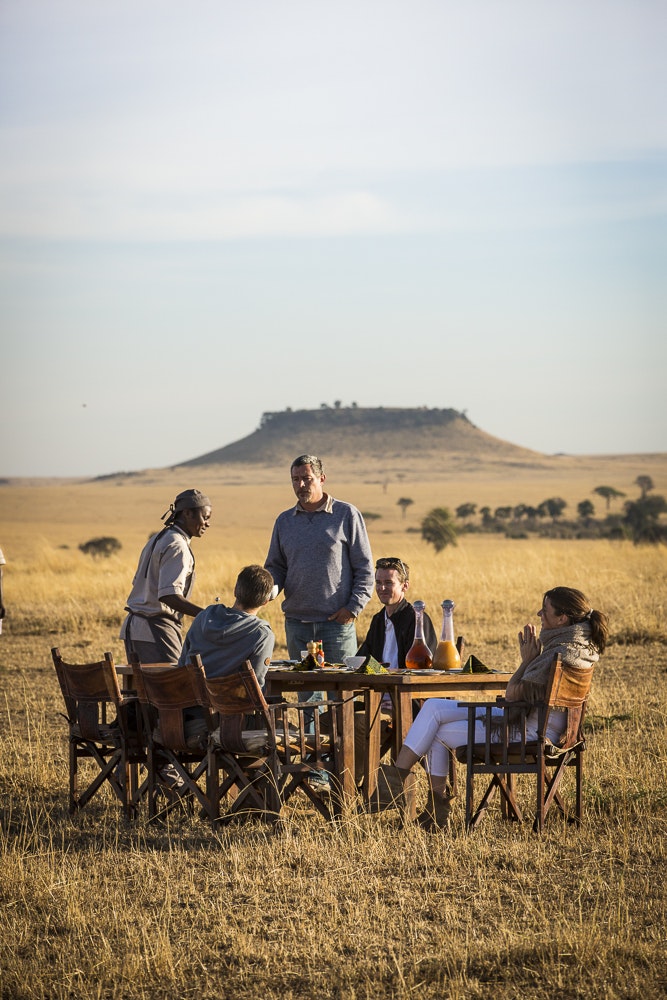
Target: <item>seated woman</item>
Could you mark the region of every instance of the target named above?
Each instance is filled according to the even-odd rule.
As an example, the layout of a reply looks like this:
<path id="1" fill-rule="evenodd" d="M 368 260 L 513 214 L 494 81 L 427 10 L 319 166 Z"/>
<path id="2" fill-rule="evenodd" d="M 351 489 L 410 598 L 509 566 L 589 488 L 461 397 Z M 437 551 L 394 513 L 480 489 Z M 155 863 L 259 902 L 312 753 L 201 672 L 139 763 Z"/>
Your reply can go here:
<path id="1" fill-rule="evenodd" d="M 593 609 L 582 592 L 568 587 L 556 587 L 546 592 L 538 615 L 541 621 L 539 637 L 533 624 L 527 624 L 518 635 L 521 663 L 507 685 L 505 700 L 535 704 L 543 700 L 551 666 L 555 655 L 559 653 L 565 662 L 584 668 L 597 661 L 607 645 L 608 631 L 607 615 Z M 417 819 L 427 830 L 446 826 L 449 820 L 451 796 L 447 788 L 450 751 L 468 743 L 468 711 L 450 699 L 431 698 L 426 701 L 410 729 L 393 767 L 382 766 L 388 782 L 400 796 L 404 781 L 414 765 L 423 757 L 427 758 L 430 788 L 426 809 Z M 556 744 L 565 728 L 566 713 L 551 713 L 547 735 Z M 536 737 L 537 713 L 536 708 L 527 718 L 527 737 Z M 484 722 L 478 721 L 474 740 L 482 742 L 485 738 Z M 500 708 L 493 713 L 503 716 Z"/>

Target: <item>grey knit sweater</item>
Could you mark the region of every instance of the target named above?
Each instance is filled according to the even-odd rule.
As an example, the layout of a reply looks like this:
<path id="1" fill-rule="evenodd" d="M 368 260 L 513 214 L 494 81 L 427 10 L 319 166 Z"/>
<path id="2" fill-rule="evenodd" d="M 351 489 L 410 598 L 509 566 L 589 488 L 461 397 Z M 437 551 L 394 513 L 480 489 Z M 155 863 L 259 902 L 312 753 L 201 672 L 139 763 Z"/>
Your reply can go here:
<path id="1" fill-rule="evenodd" d="M 304 621 L 324 621 L 343 606 L 356 616 L 362 611 L 372 595 L 374 584 L 374 572 L 372 556 L 366 528 L 360 512 L 350 504 L 331 498 L 330 509 L 307 512 L 297 505 L 280 514 L 276 520 L 265 565 L 277 585 L 286 594 L 281 607 L 286 616 Z"/>

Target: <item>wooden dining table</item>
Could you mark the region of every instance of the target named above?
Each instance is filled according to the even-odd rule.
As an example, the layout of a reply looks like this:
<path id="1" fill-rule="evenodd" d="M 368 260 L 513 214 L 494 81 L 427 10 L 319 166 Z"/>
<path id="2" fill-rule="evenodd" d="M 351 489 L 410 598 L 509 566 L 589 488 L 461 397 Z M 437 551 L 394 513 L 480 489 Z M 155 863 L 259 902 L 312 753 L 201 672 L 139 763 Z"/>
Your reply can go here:
<path id="1" fill-rule="evenodd" d="M 362 698 L 368 736 L 364 757 L 363 801 L 368 806 L 376 788 L 380 754 L 380 708 L 383 697 L 388 694 L 392 700 L 393 716 L 391 757 L 395 760 L 413 720 L 413 700 L 434 697 L 462 700 L 494 700 L 497 695 L 502 695 L 512 674 L 492 671 L 480 673 L 402 670 L 379 674 L 364 674 L 343 669 L 328 669 L 302 671 L 283 666 L 269 667 L 265 683 L 267 696 L 283 696 L 289 693 L 326 691 L 337 703 L 339 741 L 338 772 L 335 776 L 340 792 L 342 810 L 350 806 L 358 795 L 355 780 L 354 700 Z M 406 787 L 407 815 L 414 816 L 415 810 L 413 782 Z"/>

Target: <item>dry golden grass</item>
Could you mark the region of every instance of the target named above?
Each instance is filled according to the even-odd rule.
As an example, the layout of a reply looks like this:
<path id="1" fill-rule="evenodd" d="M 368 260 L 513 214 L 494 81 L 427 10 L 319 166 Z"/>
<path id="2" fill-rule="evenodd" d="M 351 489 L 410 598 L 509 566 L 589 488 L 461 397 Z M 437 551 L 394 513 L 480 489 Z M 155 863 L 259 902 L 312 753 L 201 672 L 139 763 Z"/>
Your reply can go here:
<path id="1" fill-rule="evenodd" d="M 667 806 L 667 638 L 664 620 L 667 567 L 666 549 L 597 542 L 511 541 L 470 537 L 438 556 L 405 528 L 418 522 L 419 509 L 402 521 L 395 498 L 409 494 L 420 509 L 430 500 L 427 484 L 392 485 L 386 495 L 378 484 L 332 484 L 332 492 L 383 515 L 370 526 L 374 555 L 400 554 L 413 568 L 413 597 L 423 597 L 439 625 L 439 601 L 448 596 L 457 602 L 456 625 L 477 654 L 496 667 L 515 665 L 515 631 L 536 612 L 543 589 L 559 582 L 581 587 L 611 618 L 613 643 L 597 669 L 589 716 L 590 746 L 585 765 L 585 821 L 578 831 L 552 818 L 543 837 L 503 823 L 495 810 L 473 836 L 464 835 L 460 805 L 450 835 L 400 829 L 395 814 L 350 816 L 332 825 L 311 816 L 296 802 L 287 813 L 285 831 L 272 837 L 260 824 L 228 828 L 216 838 L 199 818 L 174 811 L 163 824 L 126 826 L 108 795 L 73 819 L 67 815 L 65 726 L 48 648 L 57 643 L 68 657 L 97 655 L 107 648 L 123 658 L 117 631 L 140 546 L 175 492 L 173 479 L 153 485 L 74 484 L 7 488 L 0 495 L 0 541 L 9 561 L 5 577 L 8 615 L 0 641 L 0 891 L 6 919 L 0 930 L 0 998 L 13 998 L 276 998 L 549 997 L 651 998 L 664 995 L 667 981 L 664 878 Z M 197 598 L 229 597 L 239 567 L 263 560 L 274 515 L 292 502 L 286 486 L 257 483 L 211 486 L 215 509 L 210 535 L 194 543 L 198 561 Z M 78 552 L 77 544 L 106 533 L 123 542 L 120 555 L 97 563 Z M 431 503 L 485 502 L 472 483 L 430 488 Z M 505 482 L 490 503 L 521 502 L 526 484 Z M 283 631 L 278 606 L 267 612 L 282 645 Z M 563 482 L 558 492 L 575 503 L 585 495 Z M 599 480 L 633 492 L 630 484 L 608 476 Z M 361 633 L 377 605 L 374 599 L 358 626 Z M 532 484 L 541 499 L 557 491 Z"/>

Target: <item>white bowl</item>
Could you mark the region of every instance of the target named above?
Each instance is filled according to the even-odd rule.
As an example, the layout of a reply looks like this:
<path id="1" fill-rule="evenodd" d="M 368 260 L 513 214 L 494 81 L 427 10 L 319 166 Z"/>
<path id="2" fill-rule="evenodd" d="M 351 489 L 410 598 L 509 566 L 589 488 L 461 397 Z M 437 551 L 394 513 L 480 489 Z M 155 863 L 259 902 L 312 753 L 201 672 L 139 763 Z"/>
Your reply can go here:
<path id="1" fill-rule="evenodd" d="M 367 658 L 364 656 L 349 656 L 344 658 L 344 661 L 347 667 L 352 670 L 357 670 L 362 667 Z"/>

